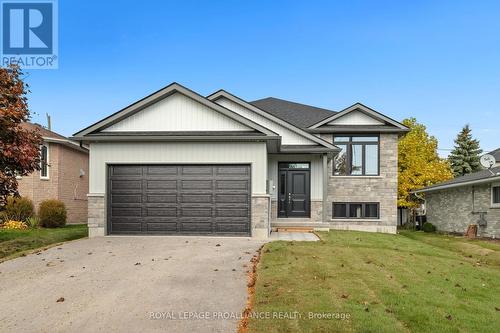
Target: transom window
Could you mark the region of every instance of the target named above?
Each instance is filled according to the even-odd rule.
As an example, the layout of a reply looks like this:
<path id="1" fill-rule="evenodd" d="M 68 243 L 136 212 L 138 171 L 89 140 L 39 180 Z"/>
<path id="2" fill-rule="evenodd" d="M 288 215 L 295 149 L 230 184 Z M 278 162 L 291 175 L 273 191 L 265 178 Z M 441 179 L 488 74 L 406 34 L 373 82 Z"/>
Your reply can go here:
<path id="1" fill-rule="evenodd" d="M 333 202 L 333 218 L 336 219 L 348 218 L 351 219 L 378 219 L 380 216 L 380 207 L 379 203 L 345 203 Z"/>
<path id="2" fill-rule="evenodd" d="M 500 207 L 500 183 L 496 183 L 498 184 L 493 184 L 492 189 L 492 205 Z"/>
<path id="3" fill-rule="evenodd" d="M 369 175 L 379 175 L 379 136 L 353 136 L 339 135 L 333 137 L 333 144 L 342 149 L 334 159 L 333 175 L 339 176 L 346 175 L 358 176 Z"/>

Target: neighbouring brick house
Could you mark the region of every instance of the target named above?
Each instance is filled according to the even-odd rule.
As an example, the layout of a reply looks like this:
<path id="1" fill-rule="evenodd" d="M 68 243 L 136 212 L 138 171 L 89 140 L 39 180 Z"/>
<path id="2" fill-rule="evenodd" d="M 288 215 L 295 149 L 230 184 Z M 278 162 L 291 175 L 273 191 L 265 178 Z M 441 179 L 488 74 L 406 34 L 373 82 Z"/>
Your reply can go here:
<path id="1" fill-rule="evenodd" d="M 478 225 L 478 236 L 496 238 L 500 237 L 500 165 L 489 170 L 484 170 L 460 177 L 438 184 L 424 188 L 414 192 L 425 194 L 425 199 L 427 215 L 427 221 L 435 225 L 438 231 L 457 233 L 464 233 L 469 225 L 473 224 Z"/>
<path id="2" fill-rule="evenodd" d="M 68 217 L 67 222 L 74 224 L 87 222 L 87 209 L 88 175 L 89 154 L 87 149 L 61 135 L 51 131 L 37 124 L 27 123 L 23 123 L 23 127 L 30 130 L 38 130 L 42 136 L 43 140 L 43 144 L 40 150 L 42 162 L 41 169 L 27 176 L 19 177 L 18 179 L 20 195 L 31 198 L 37 210 L 41 201 L 48 199 L 57 199 L 63 201 L 67 209 Z"/>

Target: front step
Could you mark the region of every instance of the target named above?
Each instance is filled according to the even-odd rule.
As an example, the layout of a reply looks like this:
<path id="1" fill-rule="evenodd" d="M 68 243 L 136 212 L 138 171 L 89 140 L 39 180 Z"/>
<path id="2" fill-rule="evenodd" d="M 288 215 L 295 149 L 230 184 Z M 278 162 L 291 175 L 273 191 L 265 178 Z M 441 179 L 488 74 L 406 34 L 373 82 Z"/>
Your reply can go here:
<path id="1" fill-rule="evenodd" d="M 279 227 L 275 229 L 278 232 L 313 232 L 315 228 L 311 227 Z"/>

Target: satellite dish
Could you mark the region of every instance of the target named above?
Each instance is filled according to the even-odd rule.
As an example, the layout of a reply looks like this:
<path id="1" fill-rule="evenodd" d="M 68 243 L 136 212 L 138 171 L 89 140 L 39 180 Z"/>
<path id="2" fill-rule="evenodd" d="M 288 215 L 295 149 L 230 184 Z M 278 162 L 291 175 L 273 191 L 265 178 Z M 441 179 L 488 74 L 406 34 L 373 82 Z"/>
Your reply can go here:
<path id="1" fill-rule="evenodd" d="M 495 157 L 489 154 L 484 154 L 486 155 L 481 156 L 480 161 L 481 165 L 485 168 L 487 169 L 491 169 L 496 163 L 496 161 Z"/>

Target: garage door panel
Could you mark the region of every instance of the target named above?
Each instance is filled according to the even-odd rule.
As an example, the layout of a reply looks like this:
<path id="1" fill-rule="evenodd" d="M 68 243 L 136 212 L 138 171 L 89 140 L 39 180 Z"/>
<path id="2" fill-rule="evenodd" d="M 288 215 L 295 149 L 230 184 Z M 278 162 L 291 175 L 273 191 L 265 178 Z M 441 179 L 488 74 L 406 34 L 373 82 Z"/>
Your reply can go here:
<path id="1" fill-rule="evenodd" d="M 146 203 L 148 204 L 161 203 L 177 203 L 177 194 L 175 193 L 171 194 L 170 193 L 166 194 L 150 194 L 146 195 Z"/>
<path id="2" fill-rule="evenodd" d="M 249 190 L 249 182 L 246 180 L 216 180 L 216 189 L 222 191 L 243 191 L 245 192 Z"/>
<path id="3" fill-rule="evenodd" d="M 213 196 L 212 193 L 201 194 L 197 194 L 185 193 L 180 195 L 180 202 L 183 203 L 191 203 L 195 204 L 202 203 L 207 203 L 211 204 L 213 200 Z"/>
<path id="4" fill-rule="evenodd" d="M 177 207 L 146 207 L 145 212 L 146 210 L 146 216 L 151 216 L 170 217 L 177 217 Z"/>
<path id="5" fill-rule="evenodd" d="M 140 166 L 115 166 L 110 168 L 110 172 L 112 176 L 141 176 L 143 171 L 142 172 L 143 168 Z"/>
<path id="6" fill-rule="evenodd" d="M 178 168 L 179 167 L 175 166 L 155 165 L 157 166 L 149 166 L 145 167 L 146 171 L 146 175 L 151 176 L 176 176 L 178 173 Z"/>
<path id="7" fill-rule="evenodd" d="M 114 204 L 141 204 L 142 202 L 142 194 L 116 194 L 112 196 L 112 200 L 111 203 Z"/>
<path id="8" fill-rule="evenodd" d="M 180 230 L 181 232 L 202 233 L 211 233 L 212 231 L 212 223 L 205 220 L 186 220 L 184 219 L 180 221 Z"/>
<path id="9" fill-rule="evenodd" d="M 148 232 L 163 231 L 167 231 L 176 232 L 177 230 L 177 223 L 178 222 L 175 221 L 171 222 L 163 222 L 159 223 L 151 222 L 146 223 L 146 227 Z"/>
<path id="10" fill-rule="evenodd" d="M 183 206 L 180 213 L 182 217 L 203 217 L 208 218 L 208 219 L 212 217 L 213 208 L 211 206 L 207 207 L 187 207 Z"/>
<path id="11" fill-rule="evenodd" d="M 213 174 L 213 167 L 211 166 L 204 166 L 195 165 L 191 166 L 182 166 L 181 169 L 181 175 L 196 176 L 212 176 Z"/>
<path id="12" fill-rule="evenodd" d="M 183 179 L 182 181 L 181 179 L 181 189 L 184 190 L 208 190 L 212 189 L 212 180 L 203 179 L 197 180 L 187 180 Z"/>
<path id="13" fill-rule="evenodd" d="M 161 190 L 159 191 L 170 190 L 175 191 L 177 188 L 177 180 L 147 180 L 146 183 L 146 190 L 147 192 L 156 191 Z"/>
<path id="14" fill-rule="evenodd" d="M 142 207 L 114 207 L 114 205 L 111 209 L 111 213 L 113 217 L 136 217 L 141 216 L 142 212 Z"/>
<path id="15" fill-rule="evenodd" d="M 111 188 L 113 192 L 118 193 L 116 192 L 121 192 L 135 190 L 142 191 L 142 181 L 140 180 L 122 179 L 124 180 L 112 180 L 111 183 Z"/>
<path id="16" fill-rule="evenodd" d="M 247 204 L 249 200 L 249 195 L 247 194 L 225 194 L 217 193 L 215 196 L 215 203 L 218 204 Z"/>
<path id="17" fill-rule="evenodd" d="M 108 213 L 110 233 L 144 234 L 211 234 L 234 235 L 249 235 L 250 227 L 250 165 L 160 165 L 126 166 L 110 166 L 109 179 L 109 206 Z"/>
<path id="18" fill-rule="evenodd" d="M 136 233 L 140 233 L 142 230 L 142 225 L 139 221 L 139 223 L 131 223 L 115 222 L 113 225 L 113 231 L 117 233 L 123 232 Z"/>

